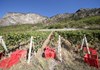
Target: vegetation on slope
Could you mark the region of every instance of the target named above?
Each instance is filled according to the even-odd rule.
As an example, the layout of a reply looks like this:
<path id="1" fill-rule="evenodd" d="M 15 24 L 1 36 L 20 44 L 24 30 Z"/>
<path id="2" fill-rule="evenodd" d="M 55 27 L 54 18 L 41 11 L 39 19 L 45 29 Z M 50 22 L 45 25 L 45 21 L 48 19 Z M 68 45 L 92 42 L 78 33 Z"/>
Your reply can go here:
<path id="1" fill-rule="evenodd" d="M 44 28 L 49 29 L 55 28 L 53 29 L 66 28 L 82 28 L 95 29 L 100 29 L 100 16 L 92 16 L 94 17 L 81 18 L 83 19 L 76 20 L 68 19 L 70 20 L 64 19 L 63 19 L 60 21 L 56 23 L 52 24 L 48 24 L 40 23 L 36 24 L 32 25 L 34 24 L 29 24 L 17 25 L 2 27 L 0 27 L 0 32 L 20 32 L 29 31 L 33 31 L 37 29 L 46 29 Z"/>
<path id="2" fill-rule="evenodd" d="M 100 16 L 92 16 L 94 17 L 89 17 L 76 20 L 68 19 L 70 20 L 64 19 L 57 23 L 51 24 L 47 26 L 43 27 L 46 28 L 50 29 L 53 28 L 87 28 L 96 29 L 100 29 Z"/>
<path id="3" fill-rule="evenodd" d="M 22 33 L 19 32 L 16 33 L 16 32 L 13 32 L 13 33 L 0 33 L 0 36 L 3 36 L 3 38 L 8 48 L 11 48 L 10 46 L 16 46 L 16 45 L 19 45 L 20 43 L 29 41 L 32 35 L 34 37 L 35 45 L 36 47 L 35 47 L 35 50 L 37 50 L 37 48 L 40 48 L 42 45 L 45 39 L 47 38 L 48 35 L 49 35 L 49 32 L 35 32 L 34 30 L 33 32 L 25 32 L 25 33 L 23 32 Z M 0 48 L 3 49 L 3 48 Z M 8 47 L 9 46 L 9 47 Z"/>
<path id="4" fill-rule="evenodd" d="M 34 31 L 32 32 L 27 32 L 23 33 L 25 32 L 19 33 L 21 32 L 13 33 L 15 32 L 11 33 L 0 33 L 1 37 L 2 35 L 5 41 L 7 46 L 14 46 L 20 44 L 21 42 L 25 42 L 31 39 L 30 38 L 32 35 L 34 37 L 34 41 L 37 43 L 35 43 L 37 47 L 36 48 L 37 50 L 40 46 L 40 49 L 42 45 L 45 39 L 46 39 L 50 32 L 40 32 Z M 59 32 L 55 32 L 55 34 L 56 40 L 58 38 L 56 33 L 60 34 L 60 35 L 66 39 L 67 39 L 73 44 L 81 43 L 81 39 L 82 39 L 84 34 L 87 36 L 88 42 L 94 46 L 100 47 L 98 45 L 98 44 L 100 41 L 100 30 L 86 30 L 88 31 L 83 30 L 81 31 L 67 31 Z"/>

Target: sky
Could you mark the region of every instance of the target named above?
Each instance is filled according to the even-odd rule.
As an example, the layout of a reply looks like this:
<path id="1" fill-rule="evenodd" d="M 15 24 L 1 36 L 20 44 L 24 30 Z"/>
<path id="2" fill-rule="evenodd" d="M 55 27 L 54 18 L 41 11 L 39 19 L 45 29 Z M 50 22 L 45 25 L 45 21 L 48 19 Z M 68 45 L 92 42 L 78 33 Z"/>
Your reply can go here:
<path id="1" fill-rule="evenodd" d="M 69 13 L 73 13 L 79 9 L 82 8 L 100 8 L 100 0 L 0 0 L 0 18 L 2 18 L 6 13 L 10 12 L 14 12 L 29 13 L 34 13 L 39 14 L 41 15 L 50 17 L 56 15 L 56 14 Z"/>

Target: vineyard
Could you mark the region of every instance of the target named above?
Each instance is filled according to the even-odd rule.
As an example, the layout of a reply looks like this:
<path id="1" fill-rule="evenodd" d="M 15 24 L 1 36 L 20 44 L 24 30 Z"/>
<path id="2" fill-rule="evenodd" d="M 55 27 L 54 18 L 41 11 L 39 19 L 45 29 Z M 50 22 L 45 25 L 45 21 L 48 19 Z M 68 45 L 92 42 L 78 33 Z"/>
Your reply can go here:
<path id="1" fill-rule="evenodd" d="M 7 46 L 9 49 L 11 46 L 15 46 L 23 42 L 25 42 L 29 41 L 31 36 L 35 37 L 34 38 L 35 44 L 38 46 L 36 48 L 41 46 L 43 42 L 49 34 L 49 32 L 44 32 L 46 33 L 42 32 L 33 32 L 31 33 L 11 33 L 5 34 L 7 33 L 0 34 L 1 35 L 3 36 Z"/>
<path id="2" fill-rule="evenodd" d="M 33 57 L 32 58 L 30 64 L 32 63 L 32 66 L 27 66 L 26 63 L 25 59 L 24 58 L 22 63 L 22 61 L 13 67 L 8 70 L 12 70 L 14 69 L 19 70 L 18 66 L 22 67 L 21 68 L 21 70 L 29 70 L 33 69 L 38 70 L 47 70 L 49 68 L 51 70 L 62 70 L 60 69 L 66 70 L 66 67 L 69 70 L 76 70 L 78 69 L 84 70 L 88 68 L 88 70 L 95 70 L 95 68 L 91 67 L 90 67 L 83 62 L 82 60 L 82 56 L 79 55 L 81 54 L 76 54 L 73 52 L 71 52 L 66 48 L 65 50 L 64 45 L 66 44 L 62 43 L 62 61 L 63 59 L 62 63 L 57 62 L 57 60 L 52 60 L 54 59 L 47 60 L 43 58 L 40 57 L 43 55 L 40 55 L 40 53 L 43 54 L 42 53 L 43 51 L 38 50 L 42 48 L 45 41 L 51 33 L 52 32 L 47 31 L 43 32 L 44 31 L 34 31 L 32 32 L 18 32 L 0 33 L 1 36 L 3 36 L 3 38 L 6 44 L 8 49 L 10 50 L 16 48 L 16 46 L 20 45 L 20 44 L 24 43 L 23 47 L 27 49 L 25 46 L 27 46 L 29 49 L 29 45 L 31 36 L 33 36 L 34 47 L 33 48 L 37 55 L 36 57 L 31 56 Z M 84 35 L 86 35 L 89 45 L 89 47 L 92 47 L 97 49 L 98 53 L 100 53 L 100 46 L 99 48 L 100 44 L 100 30 L 78 30 L 76 31 L 57 31 L 53 32 L 53 35 L 52 35 L 50 40 L 48 44 L 46 45 L 50 45 L 49 46 L 56 49 L 57 48 L 58 38 L 59 35 L 64 38 L 64 39 L 69 41 L 71 44 L 71 46 L 74 50 L 75 46 L 75 45 L 80 44 L 82 43 L 82 39 Z M 4 50 L 1 46 L 0 51 Z M 54 65 L 55 66 L 51 66 L 53 65 L 48 63 L 53 63 Z M 76 66 L 79 66 L 80 65 L 79 69 L 78 67 Z M 100 54 L 98 55 L 100 58 Z M 37 57 L 38 55 L 38 59 Z M 24 66 L 25 64 L 26 66 Z M 27 43 L 29 44 L 26 44 Z M 66 50 L 67 49 L 67 52 Z"/>
<path id="3" fill-rule="evenodd" d="M 73 44 L 81 43 L 81 39 L 83 38 L 83 35 L 86 35 L 87 38 L 89 43 L 93 45 L 97 42 L 98 44 L 100 41 L 100 31 L 98 30 L 84 30 L 80 31 L 69 31 L 65 32 L 67 31 L 62 32 L 58 32 L 58 34 L 59 34 L 66 39 L 67 39 Z"/>
<path id="4" fill-rule="evenodd" d="M 23 42 L 29 41 L 31 36 L 35 37 L 34 38 L 35 45 L 38 46 L 34 48 L 38 49 L 36 48 L 41 48 L 42 45 L 45 40 L 50 33 L 51 32 L 43 32 L 33 31 L 33 32 L 19 33 L 14 33 L 16 32 L 12 33 L 14 32 L 10 33 L 5 34 L 7 33 L 0 33 L 1 37 L 2 35 L 4 39 L 8 48 L 10 48 L 10 46 L 15 46 Z M 81 45 L 81 41 L 82 39 L 84 34 L 85 34 L 88 40 L 89 44 L 90 44 L 94 47 L 99 47 L 100 43 L 99 45 L 100 41 L 100 30 L 82 30 L 80 31 L 60 31 L 62 32 L 58 31 L 60 32 L 55 32 L 54 36 L 55 42 L 54 41 L 51 43 L 55 43 L 57 41 L 58 37 L 58 35 L 60 35 L 71 42 L 72 45 L 79 44 L 80 43 Z"/>

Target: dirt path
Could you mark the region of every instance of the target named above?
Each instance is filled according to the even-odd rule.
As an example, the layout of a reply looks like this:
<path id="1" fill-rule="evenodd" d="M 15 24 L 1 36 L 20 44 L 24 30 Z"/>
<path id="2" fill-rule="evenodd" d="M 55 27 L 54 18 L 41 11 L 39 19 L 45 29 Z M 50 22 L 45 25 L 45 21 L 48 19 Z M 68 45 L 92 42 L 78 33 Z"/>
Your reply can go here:
<path id="1" fill-rule="evenodd" d="M 66 28 L 62 29 L 40 29 L 36 31 L 70 31 L 81 30 L 85 30 L 85 29 L 73 28 Z"/>

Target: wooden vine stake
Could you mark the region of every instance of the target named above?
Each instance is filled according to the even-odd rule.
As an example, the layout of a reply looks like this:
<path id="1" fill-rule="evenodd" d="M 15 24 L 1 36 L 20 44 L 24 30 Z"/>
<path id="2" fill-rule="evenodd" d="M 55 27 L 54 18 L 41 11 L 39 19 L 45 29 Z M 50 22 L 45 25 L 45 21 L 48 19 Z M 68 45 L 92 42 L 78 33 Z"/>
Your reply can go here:
<path id="1" fill-rule="evenodd" d="M 61 49 L 61 36 L 59 34 L 58 45 L 58 52 L 60 61 L 62 62 L 62 58 Z"/>
<path id="2" fill-rule="evenodd" d="M 8 50 L 2 37 L 1 35 L 0 38 L 0 42 L 6 52 L 8 52 Z"/>
<path id="3" fill-rule="evenodd" d="M 30 45 L 28 55 L 28 60 L 27 62 L 29 65 L 31 57 L 32 45 L 35 43 L 31 41 L 33 41 L 33 36 L 31 36 L 30 43 Z"/>
<path id="4" fill-rule="evenodd" d="M 85 35 L 86 46 L 88 51 L 88 54 L 90 54 L 90 50 L 89 49 L 87 39 Z"/>
<path id="5" fill-rule="evenodd" d="M 84 37 L 82 41 L 81 48 L 80 50 L 84 49 L 83 48 L 84 43 L 86 43 L 86 47 L 89 55 L 90 53 L 90 51 L 88 45 L 87 39 L 85 35 L 84 36 Z"/>

